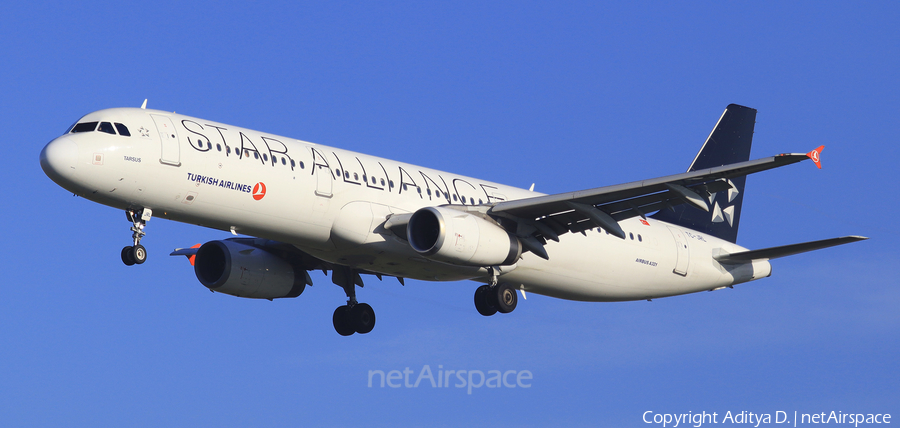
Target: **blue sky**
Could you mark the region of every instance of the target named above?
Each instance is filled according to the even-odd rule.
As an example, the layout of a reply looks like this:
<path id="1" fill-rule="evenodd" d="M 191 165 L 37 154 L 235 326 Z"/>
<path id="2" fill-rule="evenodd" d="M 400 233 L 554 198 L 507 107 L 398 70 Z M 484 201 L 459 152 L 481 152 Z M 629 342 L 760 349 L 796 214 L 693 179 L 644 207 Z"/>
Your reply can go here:
<path id="1" fill-rule="evenodd" d="M 8 192 L 3 202 L 0 259 L 5 278 L 0 299 L 0 424 L 7 426 L 281 426 L 371 425 L 506 426 L 645 426 L 641 414 L 701 412 L 900 413 L 898 282 L 897 180 L 900 47 L 900 7 L 894 2 L 728 2 L 603 4 L 507 2 L 385 3 L 361 2 L 268 2 L 149 2 L 15 2 L 0 16 L 0 101 L 6 149 L 0 176 Z M 751 249 L 852 234 L 871 236 L 869 241 L 774 261 L 773 277 L 727 290 L 643 302 L 579 303 L 532 295 L 511 315 L 482 318 L 471 305 L 475 283 L 368 282 L 358 295 L 377 310 L 378 324 L 372 334 L 342 338 L 333 331 L 330 314 L 345 296 L 320 273 L 313 273 L 314 286 L 297 299 L 253 301 L 207 292 L 183 258 L 165 256 L 174 248 L 226 237 L 222 232 L 156 219 L 147 226 L 148 263 L 127 269 L 118 256 L 131 235 L 121 212 L 70 195 L 43 175 L 37 160 L 41 148 L 84 114 L 106 107 L 138 106 L 149 97 L 149 106 L 454 172 L 549 193 L 577 190 L 685 171 L 727 103 L 738 103 L 759 109 L 752 158 L 807 151 L 824 143 L 823 170 L 805 163 L 749 177 L 738 242 Z M 452 370 L 527 370 L 533 374 L 530 388 L 386 388 L 366 386 L 369 370 L 421 370 L 425 365 Z"/>

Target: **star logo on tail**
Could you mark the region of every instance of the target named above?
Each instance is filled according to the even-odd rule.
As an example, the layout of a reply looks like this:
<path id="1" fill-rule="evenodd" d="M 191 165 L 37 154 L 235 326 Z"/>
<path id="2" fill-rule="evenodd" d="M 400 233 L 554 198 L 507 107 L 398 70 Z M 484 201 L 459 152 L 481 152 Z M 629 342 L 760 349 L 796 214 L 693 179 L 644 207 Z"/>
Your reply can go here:
<path id="1" fill-rule="evenodd" d="M 720 223 L 724 221 L 727 221 L 730 227 L 733 227 L 734 213 L 735 209 L 734 205 L 731 205 L 739 193 L 739 192 L 731 181 L 727 180 L 730 187 L 727 191 L 727 201 L 723 201 L 724 208 L 720 207 L 719 203 L 715 200 L 718 193 L 710 194 L 710 203 L 713 204 L 712 215 L 711 221 L 714 223 Z"/>

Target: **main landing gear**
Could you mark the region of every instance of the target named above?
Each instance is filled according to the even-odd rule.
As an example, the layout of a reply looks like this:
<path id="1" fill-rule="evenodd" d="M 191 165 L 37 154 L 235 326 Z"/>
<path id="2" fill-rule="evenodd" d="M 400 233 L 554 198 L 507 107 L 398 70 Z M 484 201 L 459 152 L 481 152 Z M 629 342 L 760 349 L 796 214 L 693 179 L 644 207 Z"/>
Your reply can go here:
<path id="1" fill-rule="evenodd" d="M 355 290 L 356 285 L 363 285 L 359 274 L 347 269 L 335 268 L 332 273 L 332 279 L 335 284 L 341 286 L 344 290 L 347 296 L 348 300 L 346 305 L 340 306 L 334 311 L 333 318 L 334 329 L 342 336 L 349 336 L 355 333 L 364 334 L 371 332 L 374 327 L 376 319 L 374 311 L 370 305 L 363 303 L 358 303 L 356 299 Z"/>
<path id="2" fill-rule="evenodd" d="M 340 306 L 334 311 L 333 318 L 334 329 L 342 336 L 349 336 L 355 333 L 365 334 L 370 332 L 374 328 L 375 322 L 375 316 L 374 311 L 369 304 L 361 303 L 351 304 L 349 300 L 347 305 Z"/>
<path id="3" fill-rule="evenodd" d="M 147 258 L 147 250 L 139 243 L 145 234 L 144 229 L 147 221 L 152 217 L 152 210 L 148 208 L 144 208 L 136 211 L 132 209 L 126 210 L 126 217 L 133 225 L 130 230 L 134 233 L 132 234 L 133 242 L 133 246 L 127 246 L 122 249 L 121 256 L 123 263 L 128 266 L 136 264 L 141 264 L 145 262 Z"/>
<path id="4" fill-rule="evenodd" d="M 488 285 L 482 285 L 475 290 L 474 301 L 477 311 L 484 316 L 491 316 L 498 312 L 503 313 L 510 313 L 516 308 L 517 302 L 517 297 L 516 290 L 509 284 L 505 283 L 501 283 L 494 286 Z"/>

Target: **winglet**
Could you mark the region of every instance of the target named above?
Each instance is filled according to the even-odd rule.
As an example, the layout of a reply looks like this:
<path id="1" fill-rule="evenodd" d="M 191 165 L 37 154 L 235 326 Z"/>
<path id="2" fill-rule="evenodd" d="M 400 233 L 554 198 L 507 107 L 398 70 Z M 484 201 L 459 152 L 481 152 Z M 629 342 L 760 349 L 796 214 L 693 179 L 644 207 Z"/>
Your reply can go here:
<path id="1" fill-rule="evenodd" d="M 195 262 L 196 255 L 198 250 L 202 245 L 198 243 L 188 249 L 177 249 L 169 254 L 172 256 L 179 255 L 183 255 L 187 257 L 191 265 L 193 266 Z"/>
<path id="2" fill-rule="evenodd" d="M 824 145 L 823 145 L 806 154 L 808 157 L 813 160 L 813 161 L 820 170 L 821 168 L 820 155 L 823 149 L 824 149 Z"/>

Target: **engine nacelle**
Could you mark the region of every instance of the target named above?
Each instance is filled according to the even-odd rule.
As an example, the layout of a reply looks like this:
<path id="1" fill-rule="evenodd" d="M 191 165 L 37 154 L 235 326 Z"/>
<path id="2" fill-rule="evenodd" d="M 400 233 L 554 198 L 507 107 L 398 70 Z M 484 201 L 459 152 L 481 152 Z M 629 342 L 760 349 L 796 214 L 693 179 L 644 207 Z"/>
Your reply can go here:
<path id="1" fill-rule="evenodd" d="M 407 238 L 412 248 L 419 253 L 428 258 L 452 264 L 471 266 L 485 266 L 508 265 L 516 263 L 522 252 L 522 246 L 518 239 L 496 224 L 479 216 L 452 209 L 437 207 L 427 207 L 414 212 L 407 225 Z"/>
<path id="2" fill-rule="evenodd" d="M 307 282 L 305 272 L 299 271 L 286 261 L 261 249 L 231 241 L 208 241 L 198 249 L 194 263 L 195 274 L 200 282 L 211 290 L 240 297 L 269 299 L 300 296 Z"/>

